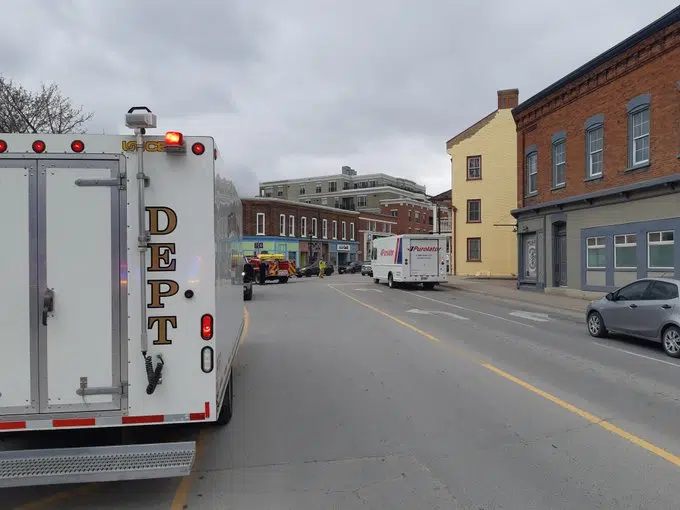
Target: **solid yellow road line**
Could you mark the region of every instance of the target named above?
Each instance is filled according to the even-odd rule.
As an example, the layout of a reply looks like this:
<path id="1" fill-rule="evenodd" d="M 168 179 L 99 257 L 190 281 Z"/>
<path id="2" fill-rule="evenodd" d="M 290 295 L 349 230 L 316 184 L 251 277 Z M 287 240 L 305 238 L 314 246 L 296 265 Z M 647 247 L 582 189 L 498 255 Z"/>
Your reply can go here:
<path id="1" fill-rule="evenodd" d="M 494 366 L 487 363 L 482 363 L 481 365 L 499 375 L 532 392 L 541 396 L 546 399 L 594 424 L 598 425 L 608 431 L 668 461 L 676 466 L 680 467 L 680 457 L 673 454 L 596 416 L 569 403 L 526 382 Z"/>
<path id="2" fill-rule="evenodd" d="M 401 325 L 418 333 L 428 339 L 436 343 L 440 343 L 440 340 L 436 337 L 404 321 L 364 302 L 339 289 L 335 288 L 332 284 L 327 284 L 330 288 L 361 305 L 394 321 Z"/>
<path id="3" fill-rule="evenodd" d="M 673 454 L 596 416 L 534 386 L 490 364 L 481 361 L 474 362 L 525 389 L 538 395 L 600 427 L 664 459 L 674 465 L 680 468 L 680 457 Z M 329 287 L 359 304 L 396 322 L 403 326 L 416 332 L 430 340 L 440 344 L 439 339 L 402 320 L 397 318 L 338 289 L 329 284 Z"/>
<path id="4" fill-rule="evenodd" d="M 196 442 L 196 454 L 194 462 L 194 466 L 191 473 L 183 477 L 177 489 L 171 505 L 171 510 L 180 510 L 184 509 L 194 479 L 198 468 L 199 461 L 203 453 L 206 439 L 205 438 L 206 429 L 202 429 Z M 243 345 L 247 337 L 250 322 L 248 308 L 244 306 L 244 326 L 239 341 Z"/>

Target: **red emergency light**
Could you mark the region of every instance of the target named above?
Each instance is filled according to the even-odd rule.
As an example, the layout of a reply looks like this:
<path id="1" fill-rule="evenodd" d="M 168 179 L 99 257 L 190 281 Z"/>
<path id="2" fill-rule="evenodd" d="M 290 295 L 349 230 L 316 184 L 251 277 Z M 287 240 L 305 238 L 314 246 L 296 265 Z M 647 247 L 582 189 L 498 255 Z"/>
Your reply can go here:
<path id="1" fill-rule="evenodd" d="M 3 141 L 5 140 L 0 140 L 0 153 L 5 153 L 8 147 L 7 142 Z"/>
<path id="2" fill-rule="evenodd" d="M 212 315 L 208 314 L 204 314 L 201 318 L 201 335 L 202 339 L 207 340 L 212 339 L 213 335 L 213 319 Z"/>
<path id="3" fill-rule="evenodd" d="M 43 153 L 46 149 L 46 145 L 44 141 L 41 140 L 37 140 L 33 142 L 32 147 L 33 151 L 37 153 Z"/>
<path id="4" fill-rule="evenodd" d="M 84 142 L 80 140 L 74 140 L 71 144 L 71 150 L 76 153 L 80 153 L 84 151 L 85 145 L 84 147 Z"/>
<path id="5" fill-rule="evenodd" d="M 184 142 L 182 133 L 178 132 L 167 132 L 165 136 L 165 146 L 173 146 L 175 147 L 182 146 Z"/>

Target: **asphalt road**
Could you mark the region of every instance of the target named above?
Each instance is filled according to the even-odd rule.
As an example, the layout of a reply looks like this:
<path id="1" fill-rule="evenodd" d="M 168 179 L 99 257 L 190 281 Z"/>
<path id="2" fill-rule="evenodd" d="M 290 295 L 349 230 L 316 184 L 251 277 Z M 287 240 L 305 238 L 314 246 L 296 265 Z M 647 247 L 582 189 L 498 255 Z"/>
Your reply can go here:
<path id="1" fill-rule="evenodd" d="M 186 479 L 8 491 L 2 494 L 4 504 L 37 501 L 31 508 L 79 509 L 166 508 L 215 509 L 475 509 L 676 509 L 680 461 L 678 386 L 680 363 L 664 356 L 657 346 L 623 339 L 595 340 L 588 336 L 582 319 L 573 314 L 441 288 L 434 291 L 389 289 L 357 275 L 336 275 L 325 279 L 297 279 L 285 285 L 256 286 L 253 301 L 248 304 L 251 322 L 237 370 L 234 420 L 225 428 L 206 427 L 199 440 L 202 453 L 194 476 Z M 191 438 L 196 427 L 168 432 Z"/>

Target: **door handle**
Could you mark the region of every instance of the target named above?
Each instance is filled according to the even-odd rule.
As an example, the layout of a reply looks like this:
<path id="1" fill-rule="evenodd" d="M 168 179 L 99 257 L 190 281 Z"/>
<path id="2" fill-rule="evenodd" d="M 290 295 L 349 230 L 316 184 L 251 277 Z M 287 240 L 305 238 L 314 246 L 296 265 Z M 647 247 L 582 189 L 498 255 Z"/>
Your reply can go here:
<path id="1" fill-rule="evenodd" d="M 42 318 L 42 324 L 47 327 L 47 323 L 48 313 L 55 311 L 54 310 L 54 289 L 46 289 L 43 301 Z"/>
<path id="2" fill-rule="evenodd" d="M 672 307 L 672 306 L 668 304 L 664 304 L 660 306 L 664 309 L 671 309 Z"/>
<path id="3" fill-rule="evenodd" d="M 629 307 L 635 309 L 633 308 L 637 308 L 639 306 L 637 305 L 633 303 L 634 304 L 630 304 Z"/>

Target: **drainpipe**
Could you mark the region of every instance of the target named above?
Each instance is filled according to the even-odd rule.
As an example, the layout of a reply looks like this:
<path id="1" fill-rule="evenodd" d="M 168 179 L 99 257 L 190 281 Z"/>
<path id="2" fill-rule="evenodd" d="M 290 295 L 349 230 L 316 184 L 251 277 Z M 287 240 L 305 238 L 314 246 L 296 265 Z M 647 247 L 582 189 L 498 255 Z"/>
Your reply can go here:
<path id="1" fill-rule="evenodd" d="M 457 245 L 456 241 L 457 235 L 457 209 L 452 207 L 453 218 L 452 225 L 452 238 L 453 246 L 452 263 L 453 275 L 457 275 Z"/>

